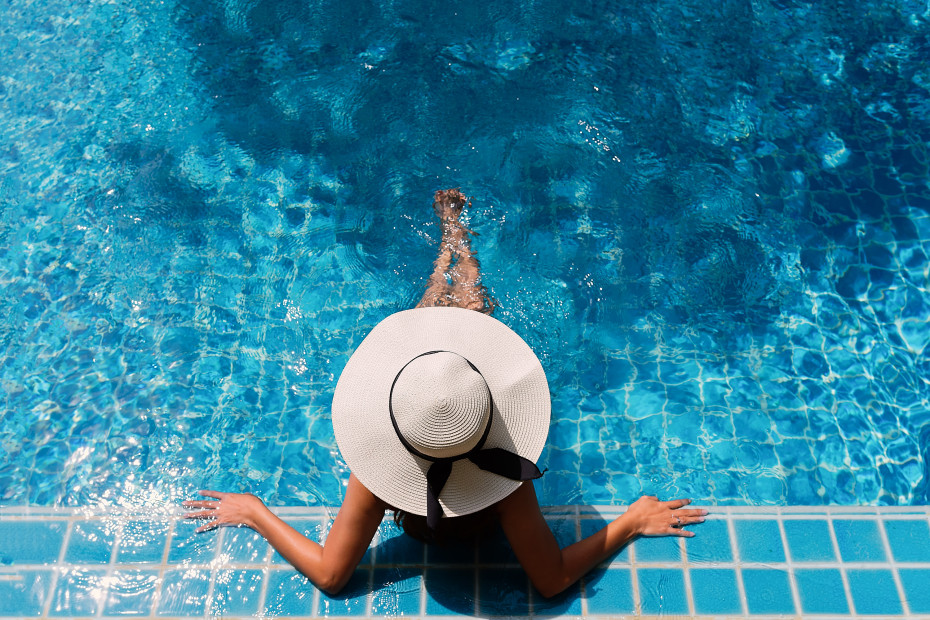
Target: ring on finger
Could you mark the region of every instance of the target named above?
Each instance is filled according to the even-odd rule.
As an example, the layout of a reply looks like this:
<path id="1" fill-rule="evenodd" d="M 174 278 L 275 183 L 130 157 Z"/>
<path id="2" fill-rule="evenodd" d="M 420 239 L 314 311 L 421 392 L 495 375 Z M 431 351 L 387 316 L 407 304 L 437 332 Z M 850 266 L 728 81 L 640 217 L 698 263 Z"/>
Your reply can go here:
<path id="1" fill-rule="evenodd" d="M 677 523 L 676 527 L 681 527 L 682 523 L 681 517 L 677 516 L 676 515 Z"/>

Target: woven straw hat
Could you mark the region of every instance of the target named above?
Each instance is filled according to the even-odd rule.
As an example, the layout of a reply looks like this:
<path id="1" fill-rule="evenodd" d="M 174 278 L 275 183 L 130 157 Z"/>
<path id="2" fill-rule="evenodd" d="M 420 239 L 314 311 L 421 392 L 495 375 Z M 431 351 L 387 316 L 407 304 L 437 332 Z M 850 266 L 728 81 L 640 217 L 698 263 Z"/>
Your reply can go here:
<path id="1" fill-rule="evenodd" d="M 514 332 L 498 320 L 474 311 L 459 308 L 431 307 L 404 311 L 391 315 L 376 326 L 350 358 L 337 383 L 332 408 L 332 419 L 337 442 L 347 465 L 365 487 L 391 506 L 435 520 L 441 515 L 460 516 L 484 509 L 512 493 L 525 480 L 541 475 L 534 465 L 544 446 L 550 420 L 550 400 L 546 378 L 540 362 L 528 345 Z"/>

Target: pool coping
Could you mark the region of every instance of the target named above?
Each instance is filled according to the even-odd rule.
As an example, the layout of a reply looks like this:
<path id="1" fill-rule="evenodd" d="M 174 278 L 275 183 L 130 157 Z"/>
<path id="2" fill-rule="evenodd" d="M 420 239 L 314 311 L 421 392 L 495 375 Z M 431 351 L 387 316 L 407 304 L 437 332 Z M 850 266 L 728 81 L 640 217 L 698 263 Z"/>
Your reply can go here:
<path id="1" fill-rule="evenodd" d="M 430 613 L 424 580 L 429 571 L 462 570 L 463 563 L 430 562 L 425 550 L 420 560 L 383 561 L 378 557 L 376 541 L 360 567 L 372 585 L 375 572 L 401 568 L 416 577 L 420 600 L 418 613 L 401 613 L 404 617 L 440 620 L 467 617 L 599 618 L 626 617 L 631 613 L 595 613 L 591 608 L 601 608 L 589 585 L 611 570 L 630 582 L 630 611 L 634 617 L 693 618 L 751 618 L 759 620 L 815 616 L 819 618 L 930 618 L 930 609 L 911 611 L 900 571 L 930 575 L 930 553 L 915 561 L 902 561 L 888 534 L 886 524 L 895 521 L 924 524 L 930 532 L 930 506 L 708 506 L 707 523 L 722 522 L 716 529 L 728 539 L 730 557 L 689 557 L 689 541 L 700 538 L 701 526 L 696 526 L 697 538 L 642 538 L 608 560 L 554 607 L 540 599 L 527 584 L 525 613 L 483 613 L 477 585 L 482 570 L 514 575 L 523 573 L 513 557 L 488 561 L 475 554 L 474 561 L 464 564 L 475 573 L 475 613 Z M 207 560 L 169 560 L 180 524 L 185 524 L 180 506 L 154 510 L 137 507 L 70 507 L 0 506 L 0 524 L 56 522 L 66 524 L 57 561 L 0 563 L 0 584 L 31 572 L 48 572 L 49 578 L 40 614 L 31 617 L 72 617 L 51 610 L 59 576 L 72 572 L 107 573 L 124 570 L 157 574 L 157 588 L 161 588 L 168 573 L 182 569 L 198 575 L 210 574 L 205 601 L 212 601 L 214 585 L 221 573 L 261 573 L 261 590 L 255 615 L 231 616 L 211 611 L 212 602 L 204 603 L 202 612 L 187 615 L 159 612 L 158 589 L 147 611 L 133 616 L 154 618 L 273 617 L 279 615 L 268 611 L 268 586 L 272 573 L 283 580 L 284 571 L 294 571 L 269 549 L 252 561 L 238 561 L 221 552 L 226 538 L 235 538 L 236 528 L 219 528 L 213 544 L 216 548 Z M 122 535 L 121 524 L 130 522 L 161 522 L 169 529 L 160 562 L 136 563 L 115 561 Z M 752 613 L 743 576 L 753 571 L 778 571 L 787 575 L 793 613 Z M 76 524 L 84 522 L 111 523 L 117 528 L 109 562 L 66 562 L 65 553 Z M 823 521 L 829 533 L 833 559 L 818 561 L 792 561 L 785 523 Z M 580 537 L 585 524 L 613 518 L 625 512 L 626 506 L 575 506 L 543 506 L 544 517 L 564 536 Z M 761 523 L 777 525 L 784 551 L 782 561 L 767 559 L 763 561 L 740 558 L 738 532 Z M 847 608 L 845 613 L 805 613 L 806 596 L 796 578 L 815 573 L 839 577 L 843 593 L 830 600 Z M 732 580 L 739 608 L 726 613 L 702 613 L 697 601 L 695 577 L 709 575 L 709 570 Z M 649 593 L 639 591 L 638 581 L 653 575 L 680 576 L 683 598 L 676 613 L 649 614 L 646 603 Z M 901 612 L 882 614 L 856 612 L 856 582 L 873 575 L 884 578 Z M 324 532 L 337 510 L 329 507 L 286 507 L 271 507 L 279 517 L 317 523 Z M 861 558 L 838 533 L 837 527 L 871 527 L 877 534 L 872 550 L 884 559 L 880 561 L 866 552 Z M 303 596 L 313 596 L 306 615 L 283 615 L 294 618 L 334 617 L 340 614 L 327 613 L 329 599 L 307 583 Z M 391 617 L 373 611 L 374 588 L 350 615 L 357 617 Z M 86 617 L 106 618 L 119 617 L 124 614 L 105 614 L 102 602 L 96 613 Z M 0 617 L 10 617 L 0 607 Z"/>

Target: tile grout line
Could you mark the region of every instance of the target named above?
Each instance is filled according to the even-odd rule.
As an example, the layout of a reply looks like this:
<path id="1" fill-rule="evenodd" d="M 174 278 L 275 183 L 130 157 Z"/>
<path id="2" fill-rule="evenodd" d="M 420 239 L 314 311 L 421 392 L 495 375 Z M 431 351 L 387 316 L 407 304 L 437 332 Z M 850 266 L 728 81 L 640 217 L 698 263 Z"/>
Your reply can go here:
<path id="1" fill-rule="evenodd" d="M 70 540 L 74 525 L 74 521 L 70 519 L 67 522 L 65 532 L 55 566 L 52 570 L 49 588 L 42 608 L 41 617 L 47 618 L 57 587 L 59 575 L 64 569 L 65 563 L 64 561 L 67 548 L 70 544 Z"/>
<path id="2" fill-rule="evenodd" d="M 780 517 L 777 521 L 784 551 L 786 560 L 786 571 L 788 575 L 788 580 L 795 612 L 797 614 L 801 614 L 801 606 L 799 590 L 797 584 L 794 564 L 783 521 Z"/>
<path id="3" fill-rule="evenodd" d="M 637 567 L 636 560 L 636 548 L 635 544 L 629 544 L 628 546 L 630 557 L 630 566 L 631 586 L 633 602 L 634 613 L 638 616 L 642 615 L 642 602 L 639 588 Z"/>
<path id="4" fill-rule="evenodd" d="M 891 566 L 891 572 L 893 581 L 901 604 L 902 614 L 905 616 L 910 616 L 910 609 L 899 574 L 896 561 L 891 549 L 890 542 L 883 520 L 880 517 L 877 521 L 879 532 L 887 559 Z"/>
<path id="5" fill-rule="evenodd" d="M 734 570 L 737 587 L 737 591 L 740 599 L 740 605 L 744 616 L 748 616 L 748 604 L 742 572 L 742 557 L 741 550 L 738 544 L 738 539 L 736 535 L 734 521 L 728 518 L 727 521 L 727 528 L 730 541 L 731 550 L 733 554 L 735 566 Z"/>
<path id="6" fill-rule="evenodd" d="M 684 538 L 679 536 L 675 536 L 679 548 L 680 568 L 683 578 L 683 582 L 685 590 L 685 596 L 690 616 L 694 617 L 696 614 L 691 577 Z"/>
<path id="7" fill-rule="evenodd" d="M 826 519 L 830 536 L 834 549 L 835 556 L 840 562 L 839 570 L 847 603 L 848 609 L 847 615 L 856 616 L 855 606 L 853 600 L 846 570 L 845 562 L 840 550 L 834 526 L 834 518 L 831 512 L 827 511 Z"/>
<path id="8" fill-rule="evenodd" d="M 587 581 L 584 575 L 579 581 L 579 591 L 581 612 L 581 616 L 584 618 L 588 617 L 588 608 Z M 580 511 L 580 507 L 576 505 L 574 518 L 575 541 L 579 542 L 582 537 Z"/>
<path id="9" fill-rule="evenodd" d="M 221 557 L 228 528 L 220 527 L 217 534 L 216 547 L 209 571 L 210 577 L 205 600 L 204 609 L 204 619 L 217 614 L 211 614 L 210 610 L 214 603 L 213 598 L 218 571 L 219 562 Z"/>

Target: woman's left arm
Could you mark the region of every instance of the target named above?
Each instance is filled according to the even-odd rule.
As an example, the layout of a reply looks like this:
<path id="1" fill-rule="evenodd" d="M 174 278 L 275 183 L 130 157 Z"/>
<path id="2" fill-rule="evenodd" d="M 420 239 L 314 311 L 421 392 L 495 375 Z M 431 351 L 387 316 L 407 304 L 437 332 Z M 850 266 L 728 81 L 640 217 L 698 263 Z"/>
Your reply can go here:
<path id="1" fill-rule="evenodd" d="M 707 511 L 702 509 L 681 509 L 691 501 L 679 500 L 660 502 L 657 498 L 648 496 L 640 498 L 622 515 L 594 534 L 561 550 L 542 514 L 531 482 L 525 482 L 512 494 L 497 504 L 501 525 L 518 559 L 536 589 L 545 597 L 555 596 L 571 585 L 609 556 L 639 536 L 694 536 L 693 532 L 682 530 L 680 526 L 703 522 Z"/>
<path id="2" fill-rule="evenodd" d="M 352 475 L 349 482 L 345 498 L 323 545 L 310 540 L 271 512 L 260 499 L 250 494 L 228 493 L 201 490 L 201 494 L 215 499 L 183 502 L 185 507 L 204 509 L 198 512 L 188 513 L 184 517 L 194 519 L 213 519 L 210 523 L 198 528 L 198 532 L 221 526 L 246 525 L 261 534 L 271 546 L 318 587 L 331 595 L 338 592 L 349 580 L 368 547 L 383 518 L 387 505 L 375 496 Z"/>

